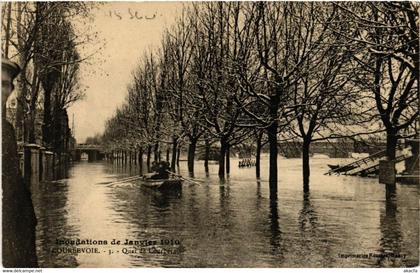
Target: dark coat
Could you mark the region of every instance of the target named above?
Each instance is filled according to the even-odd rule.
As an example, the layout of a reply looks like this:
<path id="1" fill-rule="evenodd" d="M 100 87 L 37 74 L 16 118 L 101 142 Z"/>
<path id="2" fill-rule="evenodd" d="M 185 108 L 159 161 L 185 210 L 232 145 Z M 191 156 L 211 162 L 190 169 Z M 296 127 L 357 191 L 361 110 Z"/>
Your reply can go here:
<path id="1" fill-rule="evenodd" d="M 17 148 L 14 130 L 11 124 L 3 119 L 2 122 L 2 191 L 3 195 L 2 204 L 2 259 L 4 267 L 38 267 L 37 260 L 35 242 L 35 237 L 36 219 L 30 193 L 19 174 Z"/>

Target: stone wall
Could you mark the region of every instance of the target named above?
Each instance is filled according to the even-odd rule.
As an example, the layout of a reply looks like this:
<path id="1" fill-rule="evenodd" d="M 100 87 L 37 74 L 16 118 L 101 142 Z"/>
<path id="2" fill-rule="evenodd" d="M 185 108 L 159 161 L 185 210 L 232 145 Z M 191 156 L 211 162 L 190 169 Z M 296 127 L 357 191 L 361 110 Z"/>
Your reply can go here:
<path id="1" fill-rule="evenodd" d="M 42 182 L 56 180 L 65 178 L 67 175 L 69 167 L 69 156 L 65 154 L 58 155 L 52 152 L 48 151 L 44 148 L 35 144 L 27 144 L 21 147 L 21 152 L 19 152 L 20 168 L 21 174 L 24 181 L 32 191 L 37 189 Z"/>

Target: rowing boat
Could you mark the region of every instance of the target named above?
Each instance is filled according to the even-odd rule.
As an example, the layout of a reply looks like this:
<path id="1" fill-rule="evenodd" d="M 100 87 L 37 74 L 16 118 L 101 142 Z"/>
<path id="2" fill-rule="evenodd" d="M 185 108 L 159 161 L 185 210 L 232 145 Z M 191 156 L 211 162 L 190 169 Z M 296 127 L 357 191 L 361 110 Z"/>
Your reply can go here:
<path id="1" fill-rule="evenodd" d="M 183 179 L 182 178 L 174 177 L 175 178 L 161 179 L 154 179 L 142 178 L 141 180 L 141 184 L 142 186 L 154 189 L 161 190 L 178 190 L 182 189 L 182 183 Z"/>

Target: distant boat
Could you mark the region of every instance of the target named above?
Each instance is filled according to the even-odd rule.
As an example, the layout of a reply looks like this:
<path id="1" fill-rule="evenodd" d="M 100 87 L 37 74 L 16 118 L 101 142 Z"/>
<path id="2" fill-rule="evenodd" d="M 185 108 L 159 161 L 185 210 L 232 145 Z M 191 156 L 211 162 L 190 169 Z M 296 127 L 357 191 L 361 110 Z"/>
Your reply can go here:
<path id="1" fill-rule="evenodd" d="M 332 170 L 336 169 L 340 167 L 340 165 L 337 165 L 327 164 L 330 169 Z"/>
<path id="2" fill-rule="evenodd" d="M 329 164 L 327 164 L 330 169 L 330 171 L 334 171 L 334 170 L 338 173 L 345 172 L 350 170 L 354 168 L 353 166 L 344 165 L 344 166 Z"/>

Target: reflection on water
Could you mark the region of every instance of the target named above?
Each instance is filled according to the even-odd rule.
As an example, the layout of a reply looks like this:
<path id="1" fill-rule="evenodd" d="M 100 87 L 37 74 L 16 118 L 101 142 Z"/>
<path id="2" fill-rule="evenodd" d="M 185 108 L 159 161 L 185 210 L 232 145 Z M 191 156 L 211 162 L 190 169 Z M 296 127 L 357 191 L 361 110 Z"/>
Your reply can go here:
<path id="1" fill-rule="evenodd" d="M 269 215 L 270 223 L 271 235 L 270 242 L 271 248 L 271 252 L 273 256 L 277 256 L 279 260 L 283 259 L 281 244 L 281 240 L 282 236 L 279 223 L 281 220 L 279 219 L 278 208 L 278 202 L 277 198 L 271 196 L 270 201 L 270 211 Z"/>
<path id="2" fill-rule="evenodd" d="M 394 197 L 386 199 L 385 188 L 374 179 L 338 176 L 324 176 L 327 166 L 325 160 L 312 161 L 311 192 L 304 194 L 302 190 L 300 160 L 288 159 L 279 161 L 280 175 L 278 196 L 270 198 L 267 180 L 255 180 L 255 169 L 240 169 L 233 167 L 229 178 L 222 182 L 217 179 L 217 165 L 209 165 L 210 175 L 206 176 L 201 162 L 197 163 L 195 177 L 204 181 L 199 184 L 185 182 L 181 191 L 170 193 L 162 193 L 142 187 L 138 181 L 118 181 L 127 176 L 136 174 L 140 171 L 133 167 L 112 166 L 106 163 L 78 163 L 71 168 L 69 179 L 44 183 L 34 195 L 34 200 L 38 217 L 37 246 L 40 263 L 43 267 L 380 267 L 415 266 L 418 262 L 418 193 L 417 186 L 398 185 Z M 107 245 L 80 245 L 76 248 L 97 247 L 100 253 L 59 253 L 58 247 L 74 249 L 75 246 L 58 245 L 56 240 L 107 240 Z M 157 241 L 152 247 L 111 245 L 113 239 L 118 240 Z M 186 166 L 181 161 L 181 174 L 186 175 Z M 354 256 L 358 254 L 371 255 L 367 258 Z M 262 170 L 268 169 L 264 160 Z M 262 177 L 268 177 L 267 173 L 262 172 Z M 401 258 L 396 255 L 406 255 Z"/>
<path id="3" fill-rule="evenodd" d="M 379 247 L 378 252 L 383 255 L 378 259 L 378 266 L 402 266 L 401 259 L 387 259 L 388 254 L 401 253 L 401 241 L 402 237 L 401 232 L 401 227 L 399 222 L 397 219 L 397 205 L 396 200 L 394 196 L 387 198 L 385 205 L 385 208 L 381 210 L 380 221 L 381 238 Z"/>

